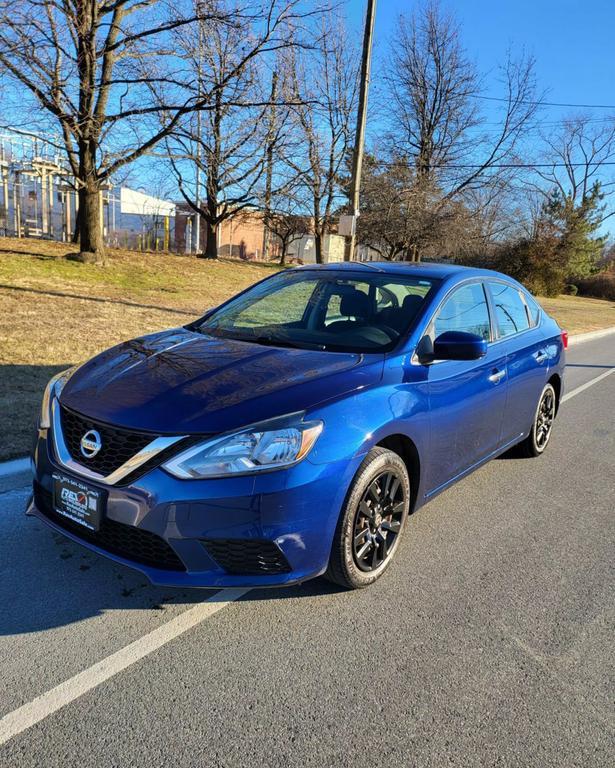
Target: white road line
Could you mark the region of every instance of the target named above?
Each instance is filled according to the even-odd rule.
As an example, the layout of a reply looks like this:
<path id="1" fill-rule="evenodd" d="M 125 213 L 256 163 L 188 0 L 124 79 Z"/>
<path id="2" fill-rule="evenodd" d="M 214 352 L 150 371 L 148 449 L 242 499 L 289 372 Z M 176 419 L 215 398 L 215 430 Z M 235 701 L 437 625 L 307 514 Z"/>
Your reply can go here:
<path id="1" fill-rule="evenodd" d="M 611 368 L 598 376 L 564 395 L 562 399 L 562 403 L 563 403 L 579 394 L 612 374 L 615 373 L 615 368 Z"/>
<path id="2" fill-rule="evenodd" d="M 73 701 L 210 617 L 247 593 L 249 589 L 225 589 L 217 593 L 205 601 L 187 610 L 175 618 L 60 684 L 28 703 L 9 713 L 0 719 L 0 746 L 13 737 L 21 733 Z"/>

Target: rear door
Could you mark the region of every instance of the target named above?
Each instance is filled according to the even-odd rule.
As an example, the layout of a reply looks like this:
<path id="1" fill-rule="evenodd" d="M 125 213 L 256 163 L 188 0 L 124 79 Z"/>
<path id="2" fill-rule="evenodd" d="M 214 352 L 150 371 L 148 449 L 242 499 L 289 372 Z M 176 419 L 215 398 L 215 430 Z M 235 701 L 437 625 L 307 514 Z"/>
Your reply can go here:
<path id="1" fill-rule="evenodd" d="M 506 402 L 507 376 L 506 351 L 502 345 L 492 343 L 494 339 L 491 324 L 489 305 L 482 281 L 472 281 L 456 287 L 437 310 L 427 332 L 432 341 L 443 332 L 451 330 L 475 333 L 489 342 L 486 357 L 471 361 L 435 361 L 429 365 L 428 378 L 430 433 L 430 460 L 428 470 L 428 488 L 433 492 L 496 450 L 500 446 L 503 416 Z"/>
<path id="2" fill-rule="evenodd" d="M 534 418 L 539 398 L 547 379 L 549 361 L 543 332 L 537 324 L 537 313 L 530 312 L 521 290 L 514 285 L 504 281 L 488 280 L 487 285 L 490 295 L 495 321 L 497 339 L 494 345 L 501 346 L 507 357 L 508 363 L 508 392 L 502 430 L 502 443 L 512 442 L 528 433 Z"/>

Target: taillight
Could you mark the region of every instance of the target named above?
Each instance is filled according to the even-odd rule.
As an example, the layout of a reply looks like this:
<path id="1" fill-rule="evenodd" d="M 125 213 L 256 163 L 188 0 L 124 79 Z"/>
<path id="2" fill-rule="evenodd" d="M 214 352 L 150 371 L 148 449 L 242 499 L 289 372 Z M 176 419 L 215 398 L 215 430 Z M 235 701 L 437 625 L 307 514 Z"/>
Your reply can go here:
<path id="1" fill-rule="evenodd" d="M 565 350 L 568 348 L 568 332 L 566 331 L 562 331 L 561 333 L 562 343 L 563 341 L 563 346 Z"/>

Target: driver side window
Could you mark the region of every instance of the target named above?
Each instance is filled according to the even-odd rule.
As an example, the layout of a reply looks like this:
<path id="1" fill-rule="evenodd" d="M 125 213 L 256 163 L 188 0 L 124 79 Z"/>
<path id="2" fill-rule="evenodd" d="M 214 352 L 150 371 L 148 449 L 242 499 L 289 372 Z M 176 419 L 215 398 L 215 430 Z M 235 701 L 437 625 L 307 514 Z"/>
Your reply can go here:
<path id="1" fill-rule="evenodd" d="M 484 289 L 481 283 L 470 283 L 459 288 L 447 299 L 438 312 L 433 322 L 433 339 L 447 331 L 459 331 L 476 334 L 486 341 L 490 341 L 491 336 L 489 312 Z"/>

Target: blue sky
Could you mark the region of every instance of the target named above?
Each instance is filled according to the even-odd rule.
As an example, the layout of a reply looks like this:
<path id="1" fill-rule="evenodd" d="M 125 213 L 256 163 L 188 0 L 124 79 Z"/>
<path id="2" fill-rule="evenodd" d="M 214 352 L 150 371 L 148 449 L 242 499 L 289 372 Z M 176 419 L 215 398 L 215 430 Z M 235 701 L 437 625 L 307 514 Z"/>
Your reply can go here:
<path id="1" fill-rule="evenodd" d="M 615 46 L 615 0 L 476 0 L 450 0 L 441 4 L 453 12 L 462 25 L 462 39 L 470 56 L 477 62 L 480 72 L 486 75 L 486 94 L 499 95 L 495 81 L 497 64 L 505 58 L 507 49 L 524 50 L 535 57 L 539 88 L 547 91 L 547 101 L 615 105 L 615 58 L 612 53 Z M 400 13 L 408 13 L 415 4 L 412 0 L 378 0 L 375 40 L 376 67 L 378 63 L 378 50 L 382 51 Z M 350 19 L 361 27 L 366 0 L 349 0 L 348 11 Z M 544 120 L 555 120 L 580 110 L 551 107 L 545 108 Z M 595 116 L 615 114 L 614 110 L 595 110 Z"/>

